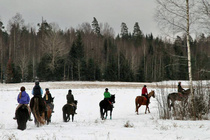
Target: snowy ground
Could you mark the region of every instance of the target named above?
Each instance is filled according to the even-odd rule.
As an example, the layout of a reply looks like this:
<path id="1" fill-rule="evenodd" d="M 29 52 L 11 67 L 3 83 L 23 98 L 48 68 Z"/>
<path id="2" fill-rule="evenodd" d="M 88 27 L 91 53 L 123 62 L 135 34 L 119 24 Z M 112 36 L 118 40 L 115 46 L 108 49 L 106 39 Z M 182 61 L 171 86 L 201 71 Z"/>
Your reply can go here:
<path id="1" fill-rule="evenodd" d="M 136 115 L 135 110 L 135 103 L 134 101 L 136 96 L 140 95 L 142 87 L 145 83 L 96 82 L 41 82 L 40 85 L 42 89 L 49 88 L 51 92 L 52 96 L 54 96 L 55 112 L 52 117 L 52 123 L 40 127 L 36 127 L 33 122 L 27 122 L 27 129 L 23 131 L 18 130 L 16 121 L 12 119 L 14 116 L 14 112 L 17 105 L 16 98 L 19 92 L 20 86 L 25 86 L 28 94 L 32 97 L 31 93 L 34 83 L 6 84 L 0 84 L 0 139 L 3 140 L 54 140 L 52 139 L 61 140 L 141 140 L 139 139 L 151 140 L 210 140 L 210 121 L 188 121 L 166 120 L 160 120 L 158 117 L 158 110 L 156 98 L 151 98 L 150 110 L 151 114 L 144 114 L 145 106 L 141 106 L 139 110 L 140 115 Z M 103 92 L 106 87 L 108 87 L 111 94 L 115 94 L 116 98 L 116 102 L 114 105 L 113 116 L 112 120 L 108 119 L 104 121 L 100 120 L 99 108 L 99 103 L 103 98 Z M 71 88 L 75 98 L 78 102 L 78 107 L 74 122 L 64 123 L 62 117 L 62 107 L 66 102 L 66 95 Z M 154 90 L 158 83 L 146 83 L 149 91 Z M 132 127 L 127 127 L 123 126 L 128 122 Z M 172 84 L 166 81 L 167 84 L 176 85 L 176 83 Z M 159 91 L 155 90 L 157 95 Z"/>

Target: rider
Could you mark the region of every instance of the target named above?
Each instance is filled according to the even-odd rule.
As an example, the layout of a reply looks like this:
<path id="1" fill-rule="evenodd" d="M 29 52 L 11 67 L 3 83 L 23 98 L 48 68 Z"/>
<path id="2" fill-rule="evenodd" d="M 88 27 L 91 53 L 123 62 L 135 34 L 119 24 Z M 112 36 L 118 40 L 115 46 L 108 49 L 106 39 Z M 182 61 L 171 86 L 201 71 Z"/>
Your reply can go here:
<path id="1" fill-rule="evenodd" d="M 25 88 L 23 85 L 20 89 L 21 92 L 18 94 L 17 99 L 17 100 L 19 104 L 16 108 L 15 115 L 15 117 L 12 119 L 18 119 L 16 117 L 16 112 L 19 107 L 24 104 L 26 107 L 27 105 L 29 116 L 29 121 L 32 121 L 31 116 L 31 110 L 28 104 L 29 104 L 30 98 L 28 94 L 26 93 Z"/>
<path id="2" fill-rule="evenodd" d="M 145 96 L 147 99 L 147 104 L 151 103 L 150 102 L 148 96 L 148 92 L 146 87 L 148 86 L 144 85 L 142 89 L 142 96 Z"/>
<path id="3" fill-rule="evenodd" d="M 182 94 L 186 93 L 184 92 L 186 91 L 182 88 L 181 83 L 182 82 L 178 82 L 178 92 Z"/>
<path id="4" fill-rule="evenodd" d="M 108 102 L 114 107 L 111 101 L 110 102 L 111 96 L 112 95 L 108 92 L 108 88 L 106 88 L 104 94 L 104 100 L 108 101 Z"/>
<path id="5" fill-rule="evenodd" d="M 40 107 L 45 107 L 45 112 L 47 110 L 45 105 L 44 100 L 42 97 L 43 93 L 43 91 L 39 84 L 39 81 L 37 81 L 35 82 L 35 86 L 34 86 L 32 91 L 32 95 L 34 95 L 34 96 L 31 100 L 33 103 L 34 101 L 34 97 L 39 99 L 39 103 Z"/>
<path id="6" fill-rule="evenodd" d="M 43 91 L 40 86 L 38 80 L 37 82 L 36 80 L 35 85 L 33 88 L 32 93 L 33 95 L 38 97 L 42 97 L 43 93 Z"/>
<path id="7" fill-rule="evenodd" d="M 52 113 L 54 113 L 53 109 L 54 109 L 53 99 L 49 90 L 49 88 L 46 88 L 45 90 L 46 92 L 43 98 L 46 104 L 49 105 L 52 110 Z"/>
<path id="8" fill-rule="evenodd" d="M 69 90 L 67 96 L 66 94 L 67 104 L 68 104 L 72 105 L 74 108 L 74 112 L 75 110 L 74 114 L 78 114 L 76 113 L 77 105 L 75 103 L 74 97 L 72 93 L 72 90 Z"/>

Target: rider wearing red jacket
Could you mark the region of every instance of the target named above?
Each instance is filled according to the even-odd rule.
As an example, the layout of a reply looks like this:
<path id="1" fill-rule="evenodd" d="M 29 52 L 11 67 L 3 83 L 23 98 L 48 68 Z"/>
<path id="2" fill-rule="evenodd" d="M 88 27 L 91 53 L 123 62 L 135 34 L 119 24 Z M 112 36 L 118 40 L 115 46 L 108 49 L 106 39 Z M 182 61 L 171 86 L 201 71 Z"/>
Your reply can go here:
<path id="1" fill-rule="evenodd" d="M 142 89 L 142 96 L 145 96 L 147 99 L 147 104 L 149 104 L 148 92 L 146 87 L 148 86 L 144 85 L 144 87 Z"/>

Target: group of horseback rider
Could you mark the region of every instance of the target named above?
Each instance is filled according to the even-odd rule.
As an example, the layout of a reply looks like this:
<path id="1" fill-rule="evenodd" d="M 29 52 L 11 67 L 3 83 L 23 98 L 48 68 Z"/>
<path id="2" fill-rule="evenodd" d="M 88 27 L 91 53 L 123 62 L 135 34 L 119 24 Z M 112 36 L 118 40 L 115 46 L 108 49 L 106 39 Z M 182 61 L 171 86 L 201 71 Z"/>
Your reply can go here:
<path id="1" fill-rule="evenodd" d="M 43 92 L 42 88 L 40 86 L 38 80 L 37 82 L 36 80 L 35 85 L 32 91 L 32 95 L 34 95 L 35 96 L 43 99 L 45 104 L 49 105 L 52 110 L 52 113 L 54 113 L 53 109 L 54 109 L 53 99 L 48 87 L 45 90 L 45 94 L 43 98 L 42 98 Z M 31 110 L 28 104 L 29 104 L 30 100 L 28 93 L 26 93 L 25 88 L 23 85 L 20 89 L 21 92 L 18 94 L 17 99 L 17 100 L 19 104 L 16 108 L 16 110 L 23 104 L 27 106 L 30 118 L 29 117 L 29 121 L 32 121 L 31 116 Z M 66 94 L 67 104 L 68 104 L 74 107 L 75 114 L 77 114 L 76 111 L 77 107 L 75 103 L 74 97 L 72 93 L 72 90 L 69 90 L 67 96 Z M 105 88 L 104 96 L 104 100 L 106 100 L 113 107 L 114 107 L 110 100 L 111 96 L 110 91 L 109 93 L 108 88 Z M 142 89 L 142 93 L 141 95 L 146 97 L 147 101 L 147 104 L 151 103 L 150 102 L 148 96 L 147 86 L 145 84 Z M 181 83 L 182 82 L 178 82 L 178 92 L 180 95 L 181 97 L 185 92 L 186 91 L 182 88 Z M 15 117 L 12 119 L 16 119 L 16 114 Z"/>
<path id="2" fill-rule="evenodd" d="M 32 91 L 32 95 L 34 95 L 34 97 L 37 97 L 41 99 L 45 104 L 49 105 L 50 109 L 51 107 L 52 113 L 54 113 L 53 108 L 54 110 L 54 106 L 53 99 L 54 99 L 51 94 L 48 87 L 47 89 L 46 87 L 44 96 L 42 99 L 43 92 L 42 88 L 40 86 L 38 81 L 36 81 Z M 17 120 L 16 119 L 16 112 L 19 107 L 24 104 L 25 105 L 27 106 L 29 114 L 30 118 L 29 116 L 29 121 L 32 121 L 31 116 L 31 110 L 28 104 L 29 104 L 30 100 L 30 98 L 28 94 L 27 92 L 26 94 L 25 88 L 23 85 L 20 89 L 21 92 L 18 94 L 17 101 L 19 104 L 16 108 L 15 113 L 15 117 L 13 119 Z M 67 95 L 66 96 L 67 102 L 68 104 L 73 106 L 75 109 L 75 114 L 77 114 L 76 111 L 77 108 L 75 103 L 74 102 L 74 97 L 71 90 L 69 90 Z M 47 107 L 46 110 L 47 112 Z"/>
<path id="3" fill-rule="evenodd" d="M 146 87 L 148 86 L 144 85 L 142 89 L 142 96 L 145 96 L 147 99 L 147 104 L 151 103 L 150 102 L 148 96 L 148 92 Z M 178 82 L 178 93 L 181 97 L 185 94 L 185 90 L 182 88 L 181 83 L 182 82 Z"/>

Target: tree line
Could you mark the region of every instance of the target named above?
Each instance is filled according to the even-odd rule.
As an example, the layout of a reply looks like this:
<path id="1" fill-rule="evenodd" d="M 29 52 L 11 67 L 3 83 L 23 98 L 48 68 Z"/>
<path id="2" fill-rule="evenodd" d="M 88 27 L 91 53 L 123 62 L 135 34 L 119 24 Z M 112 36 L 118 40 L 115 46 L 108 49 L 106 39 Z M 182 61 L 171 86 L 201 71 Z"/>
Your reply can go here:
<path id="1" fill-rule="evenodd" d="M 122 22 L 121 27 L 121 31 L 116 37 L 112 27 L 107 23 L 101 24 L 94 16 L 92 23 L 81 23 L 76 29 L 70 28 L 62 31 L 56 23 L 48 23 L 46 19 L 37 24 L 38 30 L 25 24 L 21 14 L 17 13 L 9 22 L 6 31 L 4 25 L 0 20 L 0 80 L 7 83 L 16 82 L 28 82 L 33 81 L 37 78 L 42 81 L 59 81 L 63 80 L 78 81 L 122 81 L 135 82 L 171 80 L 188 80 L 187 51 L 186 34 L 176 37 L 175 41 L 160 37 L 154 37 L 153 34 L 143 34 L 137 21 L 129 33 L 126 23 Z M 210 78 L 210 36 L 206 36 L 205 34 L 201 34 L 194 39 L 190 38 L 192 65 L 192 75 L 194 80 L 205 80 Z"/>

